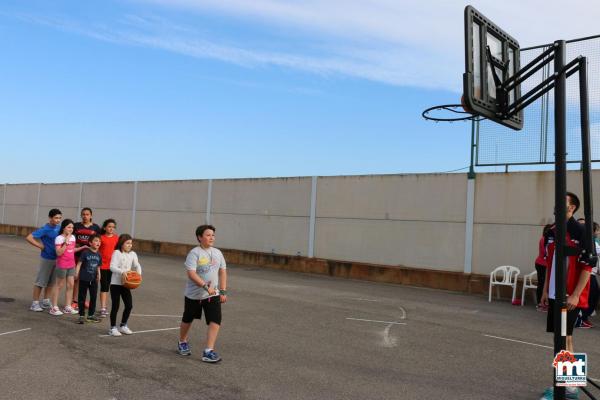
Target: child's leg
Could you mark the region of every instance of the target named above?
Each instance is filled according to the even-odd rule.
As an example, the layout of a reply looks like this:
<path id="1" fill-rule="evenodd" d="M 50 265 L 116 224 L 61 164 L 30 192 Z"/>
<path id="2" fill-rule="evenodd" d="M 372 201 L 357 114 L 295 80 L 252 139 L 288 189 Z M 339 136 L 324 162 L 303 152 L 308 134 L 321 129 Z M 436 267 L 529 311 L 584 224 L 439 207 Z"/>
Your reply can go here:
<path id="1" fill-rule="evenodd" d="M 188 334 L 192 324 L 191 322 L 187 323 L 182 321 L 180 325 L 180 332 L 179 341 L 182 342 L 187 342 L 188 340 Z"/>
<path id="2" fill-rule="evenodd" d="M 74 295 L 74 276 L 68 276 L 67 274 L 66 280 L 67 286 L 65 294 L 66 302 L 65 300 L 65 305 L 67 306 L 71 306 Z M 77 288 L 78 290 L 78 285 Z"/>
<path id="3" fill-rule="evenodd" d="M 77 298 L 79 303 L 82 304 L 85 300 L 87 293 L 88 286 L 88 282 L 82 281 L 81 280 L 78 289 L 78 296 Z M 79 316 L 83 316 L 85 315 L 85 311 L 84 307 L 80 307 L 79 310 Z"/>
<path id="4" fill-rule="evenodd" d="M 77 298 L 78 288 L 79 286 L 78 281 L 74 281 L 74 282 L 70 291 L 71 297 L 71 299 Z M 71 305 L 71 302 L 69 302 L 68 305 Z M 83 308 L 83 304 L 82 302 L 82 306 Z"/>
<path id="5" fill-rule="evenodd" d="M 566 350 L 572 353 L 574 353 L 573 343 L 573 339 L 572 336 L 567 336 L 566 339 Z"/>
<path id="6" fill-rule="evenodd" d="M 211 322 L 208 326 L 207 335 L 206 348 L 210 349 L 214 349 L 216 341 L 220 327 L 220 325 L 214 322 Z"/>
<path id="7" fill-rule="evenodd" d="M 116 326 L 116 322 L 117 314 L 119 309 L 120 301 L 120 288 L 123 286 L 117 285 L 111 285 L 110 288 L 111 302 L 110 323 L 111 327 Z"/>
<path id="8" fill-rule="evenodd" d="M 127 322 L 129 317 L 132 310 L 132 301 L 131 290 L 124 287 L 122 287 L 121 292 L 121 296 L 123 300 L 124 304 L 124 309 L 121 322 L 121 326 L 127 325 Z"/>
<path id="9" fill-rule="evenodd" d="M 96 280 L 93 280 L 90 284 L 89 289 L 90 295 L 90 299 L 88 312 L 88 316 L 93 316 L 95 312 L 97 295 L 98 285 Z M 81 300 L 79 300 L 80 302 L 81 304 Z M 85 297 L 84 300 L 82 301 L 85 301 Z"/>
<path id="10" fill-rule="evenodd" d="M 52 293 L 52 305 L 56 307 L 58 306 L 58 300 L 59 294 L 61 290 L 65 283 L 65 278 L 57 278 L 56 281 L 56 285 L 53 290 Z"/>
<path id="11" fill-rule="evenodd" d="M 107 309 L 107 304 L 108 295 L 110 284 L 112 274 L 110 270 L 101 270 L 101 274 L 100 297 L 100 305 L 101 309 Z"/>

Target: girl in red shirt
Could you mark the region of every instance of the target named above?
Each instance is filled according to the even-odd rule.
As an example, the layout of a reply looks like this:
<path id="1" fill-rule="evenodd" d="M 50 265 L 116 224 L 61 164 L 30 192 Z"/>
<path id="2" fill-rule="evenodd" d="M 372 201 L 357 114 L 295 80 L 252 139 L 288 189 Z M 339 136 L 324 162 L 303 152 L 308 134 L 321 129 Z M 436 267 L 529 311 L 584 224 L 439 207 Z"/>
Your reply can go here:
<path id="1" fill-rule="evenodd" d="M 102 263 L 100 271 L 101 275 L 100 306 L 100 317 L 105 317 L 108 315 L 107 308 L 107 302 L 111 279 L 112 274 L 110 270 L 110 264 L 113 252 L 118 241 L 118 236 L 116 233 L 116 221 L 113 219 L 106 219 L 102 226 L 101 241 L 101 245 L 99 249 L 99 252 L 102 258 Z"/>

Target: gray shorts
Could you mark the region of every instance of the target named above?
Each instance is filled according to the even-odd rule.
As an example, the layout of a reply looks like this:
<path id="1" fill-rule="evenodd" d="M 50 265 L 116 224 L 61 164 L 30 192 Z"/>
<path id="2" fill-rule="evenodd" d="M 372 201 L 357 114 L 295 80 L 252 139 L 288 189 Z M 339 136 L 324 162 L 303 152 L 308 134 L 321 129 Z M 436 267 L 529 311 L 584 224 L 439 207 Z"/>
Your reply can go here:
<path id="1" fill-rule="evenodd" d="M 49 260 L 42 258 L 40 260 L 39 270 L 35 280 L 34 285 L 38 287 L 43 288 L 51 286 L 54 286 L 55 279 L 55 275 L 54 273 L 56 261 L 54 260 Z"/>
<path id="2" fill-rule="evenodd" d="M 57 279 L 64 279 L 68 277 L 73 277 L 75 276 L 76 268 L 74 267 L 68 269 L 64 269 L 60 268 L 56 267 L 58 268 L 55 268 L 55 275 Z"/>

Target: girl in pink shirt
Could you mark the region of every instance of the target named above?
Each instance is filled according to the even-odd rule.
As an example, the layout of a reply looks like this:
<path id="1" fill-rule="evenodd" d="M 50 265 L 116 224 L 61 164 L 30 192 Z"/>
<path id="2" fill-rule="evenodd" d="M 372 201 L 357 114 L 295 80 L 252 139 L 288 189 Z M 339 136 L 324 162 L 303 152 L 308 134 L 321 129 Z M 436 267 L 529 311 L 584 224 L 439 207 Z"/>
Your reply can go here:
<path id="1" fill-rule="evenodd" d="M 50 315 L 59 316 L 64 313 L 71 314 L 78 314 L 71 306 L 76 263 L 75 260 L 75 253 L 87 247 L 88 246 L 76 247 L 76 239 L 73 233 L 74 225 L 73 221 L 69 219 L 65 219 L 61 225 L 60 232 L 55 241 L 56 254 L 57 254 L 55 274 L 56 274 L 56 284 L 53 291 L 52 298 L 52 306 L 49 311 Z M 65 295 L 66 300 L 64 309 L 61 311 L 58 306 L 58 296 L 66 281 L 67 289 Z"/>

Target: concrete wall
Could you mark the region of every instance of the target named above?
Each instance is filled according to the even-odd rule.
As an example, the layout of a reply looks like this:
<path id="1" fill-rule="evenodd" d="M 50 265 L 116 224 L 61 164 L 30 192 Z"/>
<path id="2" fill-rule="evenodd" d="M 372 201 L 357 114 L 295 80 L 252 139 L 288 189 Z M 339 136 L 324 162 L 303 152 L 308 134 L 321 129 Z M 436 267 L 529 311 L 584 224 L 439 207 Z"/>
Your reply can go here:
<path id="1" fill-rule="evenodd" d="M 217 235 L 220 245 L 226 248 L 292 255 L 307 256 L 310 210 L 311 178 L 276 178 L 268 179 L 219 180 L 213 182 L 213 193 L 211 215 L 211 221 L 217 228 Z"/>
<path id="2" fill-rule="evenodd" d="M 464 263 L 464 250 L 466 179 L 464 175 L 390 175 L 386 176 L 368 176 L 319 178 L 317 194 L 316 252 L 319 257 L 381 264 L 440 269 L 451 271 L 462 271 Z"/>
<path id="3" fill-rule="evenodd" d="M 315 258 L 455 272 L 461 273 L 466 269 L 465 255 L 467 208 L 467 178 L 465 174 L 423 174 L 419 175 L 389 175 L 218 180 L 41 184 L 25 184 L 0 186 L 0 216 L 4 225 L 39 226 L 46 222 L 48 209 L 59 207 L 66 217 L 78 220 L 80 206 L 94 209 L 94 220 L 98 223 L 109 217 L 117 219 L 119 233 L 133 233 L 137 238 L 152 241 L 195 244 L 194 227 L 209 221 L 217 227 L 218 247 L 247 251 L 307 257 L 312 243 Z M 542 226 L 552 221 L 554 177 L 552 172 L 480 173 L 475 180 L 472 270 L 475 274 L 488 274 L 496 266 L 505 264 L 518 266 L 525 273 L 532 270 Z M 568 188 L 581 196 L 581 174 L 575 171 L 568 174 Z M 595 209 L 600 211 L 600 171 L 593 171 Z"/>

